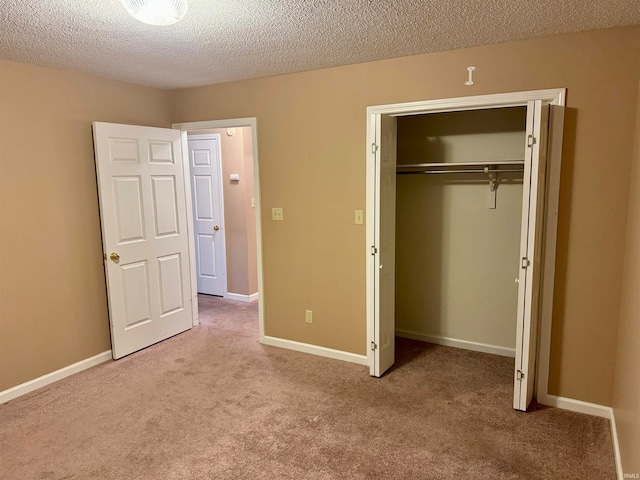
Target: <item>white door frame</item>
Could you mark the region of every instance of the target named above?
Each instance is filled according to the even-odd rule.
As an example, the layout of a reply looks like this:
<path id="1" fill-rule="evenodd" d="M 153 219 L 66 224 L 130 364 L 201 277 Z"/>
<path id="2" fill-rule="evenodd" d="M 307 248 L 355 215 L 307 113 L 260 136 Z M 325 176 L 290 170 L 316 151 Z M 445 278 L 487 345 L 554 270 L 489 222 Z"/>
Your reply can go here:
<path id="1" fill-rule="evenodd" d="M 366 259 L 366 312 L 367 332 L 366 343 L 368 364 L 372 367 L 374 363 L 374 353 L 369 346 L 375 337 L 375 290 L 373 264 L 370 260 L 371 256 L 371 247 L 375 245 L 374 219 L 375 207 L 375 165 L 371 160 L 376 136 L 375 127 L 381 115 L 401 116 L 492 108 L 527 106 L 528 101 L 539 100 L 548 105 L 565 106 L 566 88 L 553 89 L 442 99 L 367 107 L 366 116 Z M 563 111 L 557 112 L 551 111 L 549 133 L 549 167 L 547 179 L 547 201 L 544 218 L 543 277 L 542 279 L 536 377 L 536 399 L 542 403 L 548 402 L 548 383 L 554 284 L 560 178 L 560 166 L 562 143 L 562 130 L 555 125 L 563 125 Z"/>
<path id="2" fill-rule="evenodd" d="M 256 201 L 256 235 L 257 257 L 258 303 L 259 313 L 259 327 L 260 343 L 264 338 L 264 310 L 262 244 L 261 201 L 258 150 L 257 117 L 253 117 L 243 118 L 177 123 L 172 124 L 173 129 L 181 130 L 182 134 L 183 151 L 188 157 L 187 131 L 228 128 L 251 127 L 252 133 L 254 181 L 254 193 Z M 187 201 L 188 211 L 188 230 L 189 234 L 191 265 L 195 267 L 195 244 L 192 205 Z M 193 303 L 194 309 L 194 325 L 198 324 L 197 288 L 195 268 L 192 268 L 191 277 L 192 288 L 194 293 Z M 187 185 L 190 199 L 191 197 L 190 178 L 187 178 Z M 184 165 L 188 175 L 189 169 L 189 162 L 185 159 Z"/>
<path id="3" fill-rule="evenodd" d="M 228 293 L 227 276 L 226 245 L 226 227 L 225 220 L 224 199 L 223 182 L 222 169 L 221 136 L 218 134 L 196 134 L 188 136 L 187 140 L 213 140 L 218 137 L 218 175 L 219 181 L 217 185 L 220 209 L 220 221 L 222 228 L 222 235 L 221 242 L 223 254 L 222 262 L 224 281 L 224 286 L 223 297 L 226 298 Z M 193 192 L 191 192 L 191 197 L 192 207 L 194 201 Z M 191 179 L 191 165 L 189 162 L 189 167 L 190 181 Z M 194 236 L 194 253 L 197 248 Z M 187 150 L 186 161 L 190 162 Z M 195 267 L 197 276 L 197 266 L 194 262 Z M 192 227 L 194 231 L 195 234 L 195 227 Z M 197 292 L 197 284 L 196 286 L 196 294 Z"/>

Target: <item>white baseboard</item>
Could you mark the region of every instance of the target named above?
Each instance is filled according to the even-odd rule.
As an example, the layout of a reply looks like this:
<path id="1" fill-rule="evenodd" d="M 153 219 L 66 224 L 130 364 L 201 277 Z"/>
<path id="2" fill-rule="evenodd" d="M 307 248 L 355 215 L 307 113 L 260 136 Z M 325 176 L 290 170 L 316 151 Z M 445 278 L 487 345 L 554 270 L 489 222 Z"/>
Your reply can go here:
<path id="1" fill-rule="evenodd" d="M 464 349 L 503 356 L 515 358 L 515 349 L 493 345 L 467 341 L 446 337 L 432 335 L 428 335 L 408 330 L 396 329 L 395 334 L 400 337 L 441 345 L 449 346 Z"/>
<path id="2" fill-rule="evenodd" d="M 623 480 L 623 468 L 621 459 L 620 448 L 618 439 L 617 428 L 615 419 L 615 415 L 613 410 L 611 407 L 611 415 L 610 419 L 611 431 L 613 441 L 614 453 L 616 468 L 617 476 L 618 480 Z"/>
<path id="3" fill-rule="evenodd" d="M 600 405 L 570 398 L 547 394 L 542 396 L 539 395 L 536 399 L 538 403 L 572 411 L 579 413 L 583 413 L 609 419 L 611 418 L 612 412 L 611 407 Z"/>
<path id="4" fill-rule="evenodd" d="M 0 405 L 18 397 L 77 373 L 109 360 L 112 358 L 112 352 L 109 350 L 89 358 L 85 359 L 63 368 L 6 390 L 0 392 Z"/>
<path id="5" fill-rule="evenodd" d="M 615 460 L 616 472 L 618 480 L 623 480 L 623 472 L 615 417 L 613 409 L 610 407 L 569 398 L 546 394 L 536 399 L 538 403 L 580 413 L 587 414 L 609 419 Z"/>
<path id="6" fill-rule="evenodd" d="M 360 355 L 352 353 L 304 343 L 268 336 L 264 336 L 261 340 L 262 344 L 283 348 L 316 355 L 363 365 L 368 365 L 367 355 Z"/>
<path id="7" fill-rule="evenodd" d="M 258 299 L 259 295 L 259 293 L 255 293 L 250 295 L 238 294 L 229 292 L 226 294 L 226 298 L 232 300 L 246 302 L 252 302 Z"/>

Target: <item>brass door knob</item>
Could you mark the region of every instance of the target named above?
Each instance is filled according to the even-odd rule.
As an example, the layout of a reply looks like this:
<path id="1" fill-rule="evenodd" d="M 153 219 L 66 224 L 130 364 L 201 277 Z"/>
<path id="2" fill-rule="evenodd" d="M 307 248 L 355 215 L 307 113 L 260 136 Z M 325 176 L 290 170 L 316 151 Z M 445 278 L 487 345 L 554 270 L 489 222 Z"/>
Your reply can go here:
<path id="1" fill-rule="evenodd" d="M 120 258 L 119 254 L 115 252 L 111 252 L 110 256 L 109 257 L 112 261 L 117 263 L 118 262 Z"/>
<path id="2" fill-rule="evenodd" d="M 213 227 L 214 231 L 217 231 L 221 228 L 217 225 L 216 225 Z"/>

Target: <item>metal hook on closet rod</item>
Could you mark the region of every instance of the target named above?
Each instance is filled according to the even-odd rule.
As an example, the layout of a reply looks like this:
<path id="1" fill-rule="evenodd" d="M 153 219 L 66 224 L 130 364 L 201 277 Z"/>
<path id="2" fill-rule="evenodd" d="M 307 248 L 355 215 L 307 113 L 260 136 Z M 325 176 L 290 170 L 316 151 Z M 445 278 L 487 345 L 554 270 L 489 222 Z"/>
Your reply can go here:
<path id="1" fill-rule="evenodd" d="M 496 169 L 491 169 L 487 166 L 483 168 L 486 174 L 487 172 L 489 179 L 489 187 L 490 191 L 489 202 L 489 209 L 496 209 L 496 200 L 497 180 L 497 176 Z"/>

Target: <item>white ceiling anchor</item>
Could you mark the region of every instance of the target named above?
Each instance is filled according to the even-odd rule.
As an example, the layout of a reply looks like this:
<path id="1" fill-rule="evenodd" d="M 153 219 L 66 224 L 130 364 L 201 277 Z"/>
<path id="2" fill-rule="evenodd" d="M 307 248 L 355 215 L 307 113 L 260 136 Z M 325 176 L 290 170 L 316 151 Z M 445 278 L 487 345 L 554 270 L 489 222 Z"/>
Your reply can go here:
<path id="1" fill-rule="evenodd" d="M 468 74 L 468 79 L 469 80 L 465 81 L 465 85 L 469 86 L 474 84 L 473 79 L 473 73 L 476 69 L 476 67 L 474 66 L 469 66 L 468 68 L 467 66 Z"/>

